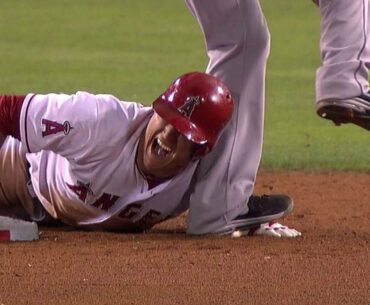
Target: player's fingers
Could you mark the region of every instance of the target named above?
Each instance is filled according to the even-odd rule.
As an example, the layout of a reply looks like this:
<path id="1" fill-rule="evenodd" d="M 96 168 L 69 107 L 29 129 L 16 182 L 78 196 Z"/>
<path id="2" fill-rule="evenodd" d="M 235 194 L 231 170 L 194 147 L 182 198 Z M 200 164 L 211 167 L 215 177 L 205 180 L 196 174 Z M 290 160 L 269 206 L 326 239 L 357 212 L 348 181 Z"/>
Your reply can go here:
<path id="1" fill-rule="evenodd" d="M 280 238 L 281 236 L 280 232 L 276 230 L 275 230 L 269 226 L 263 227 L 262 225 L 261 228 L 257 230 L 256 229 L 255 235 L 260 235 L 269 236 L 277 238 Z"/>
<path id="2" fill-rule="evenodd" d="M 299 231 L 295 229 L 290 229 L 294 232 L 295 236 L 302 236 L 302 233 Z"/>
<path id="3" fill-rule="evenodd" d="M 289 238 L 301 236 L 301 233 L 300 232 L 296 230 L 291 228 L 285 227 L 285 228 L 280 230 L 281 232 L 280 234 L 285 237 L 289 237 Z"/>
<path id="4" fill-rule="evenodd" d="M 273 223 L 268 226 L 273 229 L 279 233 L 281 237 L 287 237 L 289 238 L 294 237 L 301 236 L 301 233 L 298 231 L 292 228 L 290 228 L 279 223 Z"/>
<path id="5" fill-rule="evenodd" d="M 279 232 L 282 237 L 289 237 L 287 238 L 295 237 L 295 233 L 291 230 L 287 228 L 283 229 L 279 229 Z"/>

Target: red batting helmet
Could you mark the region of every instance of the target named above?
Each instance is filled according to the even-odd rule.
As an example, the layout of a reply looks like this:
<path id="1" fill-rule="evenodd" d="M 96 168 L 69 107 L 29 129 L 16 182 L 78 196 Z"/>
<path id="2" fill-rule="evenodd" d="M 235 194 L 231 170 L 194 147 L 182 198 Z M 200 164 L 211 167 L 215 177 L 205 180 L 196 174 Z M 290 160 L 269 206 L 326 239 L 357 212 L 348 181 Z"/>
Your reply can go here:
<path id="1" fill-rule="evenodd" d="M 227 87 L 221 82 L 214 77 L 205 73 L 196 72 L 192 72 L 183 75 L 178 78 L 168 87 L 166 91 L 153 102 L 153 107 L 156 113 L 175 128 L 184 136 L 191 141 L 201 145 L 201 149 L 195 155 L 201 156 L 209 152 L 213 147 L 217 141 L 221 132 L 231 118 L 233 109 L 233 101 L 230 93 Z"/>

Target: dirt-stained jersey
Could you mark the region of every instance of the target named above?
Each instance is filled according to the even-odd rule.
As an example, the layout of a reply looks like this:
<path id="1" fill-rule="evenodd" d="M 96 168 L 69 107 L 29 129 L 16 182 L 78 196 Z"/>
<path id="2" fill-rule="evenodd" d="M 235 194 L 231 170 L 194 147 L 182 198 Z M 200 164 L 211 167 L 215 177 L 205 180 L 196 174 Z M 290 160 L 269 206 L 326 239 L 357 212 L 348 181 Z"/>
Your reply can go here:
<path id="1" fill-rule="evenodd" d="M 136 103 L 120 101 L 112 95 L 95 95 L 85 92 L 78 92 L 72 95 L 60 94 L 34 95 L 28 94 L 21 109 L 20 122 L 20 131 L 22 143 L 26 150 L 26 157 L 30 165 L 31 180 L 35 193 L 46 210 L 53 216 L 71 225 L 86 226 L 103 229 L 124 230 L 133 227 L 148 227 L 164 219 L 180 214 L 188 208 L 187 203 L 180 203 L 183 195 L 188 187 L 198 162 L 193 162 L 180 174 L 150 189 L 147 182 L 137 169 L 135 159 L 139 138 L 153 112 L 152 107 L 144 107 Z"/>

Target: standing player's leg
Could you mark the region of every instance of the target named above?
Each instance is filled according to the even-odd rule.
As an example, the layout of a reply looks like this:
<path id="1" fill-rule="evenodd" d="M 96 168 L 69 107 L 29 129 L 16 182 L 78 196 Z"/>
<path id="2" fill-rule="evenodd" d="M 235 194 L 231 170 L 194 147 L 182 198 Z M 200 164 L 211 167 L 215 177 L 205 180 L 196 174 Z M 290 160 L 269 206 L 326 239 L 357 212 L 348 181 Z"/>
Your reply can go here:
<path id="1" fill-rule="evenodd" d="M 316 80 L 316 108 L 317 112 L 321 117 L 332 120 L 337 124 L 346 123 L 353 123 L 370 131 L 370 101 L 368 77 L 369 76 L 370 52 L 368 8 L 368 0 L 319 0 L 321 18 L 320 33 L 320 45 L 322 65 L 317 71 Z"/>
<path id="2" fill-rule="evenodd" d="M 209 61 L 207 72 L 217 77 L 227 85 L 231 91 L 235 102 L 235 109 L 233 118 L 216 146 L 215 150 L 201 160 L 193 182 L 193 187 L 190 191 L 190 203 L 188 219 L 188 234 L 220 233 L 232 231 L 234 227 L 229 224 L 239 215 L 248 211 L 247 203 L 253 191 L 256 175 L 260 160 L 262 147 L 264 108 L 265 71 L 269 48 L 269 32 L 258 0 L 187 0 L 187 5 L 198 22 L 204 35 Z"/>

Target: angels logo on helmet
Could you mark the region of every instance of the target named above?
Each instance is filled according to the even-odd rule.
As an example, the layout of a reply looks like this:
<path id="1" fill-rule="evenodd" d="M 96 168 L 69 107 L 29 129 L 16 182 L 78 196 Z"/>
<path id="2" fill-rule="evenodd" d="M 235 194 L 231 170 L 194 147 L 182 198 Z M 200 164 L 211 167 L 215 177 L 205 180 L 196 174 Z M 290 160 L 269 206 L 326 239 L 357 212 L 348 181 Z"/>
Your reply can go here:
<path id="1" fill-rule="evenodd" d="M 178 111 L 183 114 L 186 118 L 190 119 L 195 107 L 199 105 L 202 101 L 201 97 L 199 96 L 191 96 L 189 97 L 188 97 L 183 105 L 178 108 Z"/>

